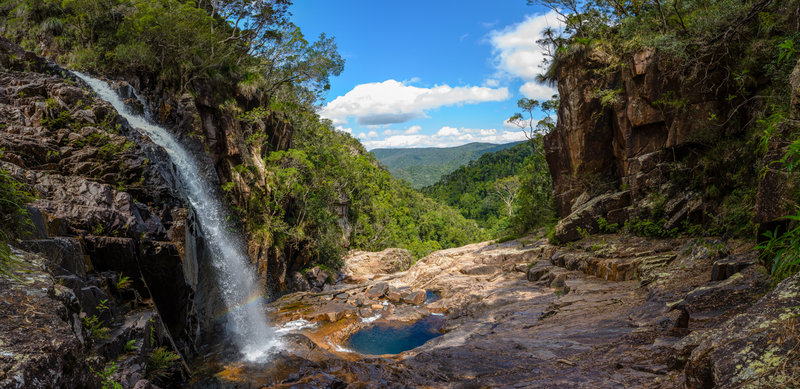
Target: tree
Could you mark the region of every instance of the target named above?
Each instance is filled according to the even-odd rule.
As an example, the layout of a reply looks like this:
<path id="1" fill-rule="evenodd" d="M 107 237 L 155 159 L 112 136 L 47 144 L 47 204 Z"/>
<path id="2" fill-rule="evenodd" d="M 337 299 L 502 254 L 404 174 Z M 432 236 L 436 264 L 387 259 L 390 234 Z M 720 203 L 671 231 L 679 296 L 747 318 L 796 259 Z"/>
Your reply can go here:
<path id="1" fill-rule="evenodd" d="M 288 8 L 291 4 L 291 0 L 200 0 L 198 6 L 206 11 L 214 18 L 218 20 L 225 20 L 230 27 L 224 42 L 233 44 L 237 42 L 244 52 L 240 57 L 239 63 L 249 56 L 257 57 L 262 55 L 264 50 L 268 49 L 273 42 L 280 38 L 280 30 L 287 22 Z M 211 29 L 215 27 L 212 22 Z"/>
<path id="2" fill-rule="evenodd" d="M 551 115 L 557 111 L 560 104 L 559 95 L 553 95 L 551 99 L 543 102 L 536 100 L 527 98 L 523 98 L 518 101 L 517 105 L 523 112 L 517 112 L 508 119 L 509 123 L 521 129 L 524 133 L 526 137 L 534 146 L 534 151 L 538 153 L 543 150 L 536 148 L 542 142 L 533 142 L 536 138 L 547 134 L 556 127 Z M 539 120 L 536 120 L 534 114 L 538 107 L 546 116 Z"/>
<path id="3" fill-rule="evenodd" d="M 520 182 L 518 176 L 511 176 L 495 181 L 494 188 L 496 194 L 503 202 L 506 206 L 509 219 L 512 217 L 514 209 L 514 204 L 520 189 Z"/>

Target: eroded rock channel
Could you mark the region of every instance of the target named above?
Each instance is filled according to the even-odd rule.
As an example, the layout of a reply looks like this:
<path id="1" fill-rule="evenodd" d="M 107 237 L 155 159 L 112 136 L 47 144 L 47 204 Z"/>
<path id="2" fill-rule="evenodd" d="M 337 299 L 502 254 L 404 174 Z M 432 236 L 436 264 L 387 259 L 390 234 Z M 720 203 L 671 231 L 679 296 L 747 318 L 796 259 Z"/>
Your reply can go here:
<path id="1" fill-rule="evenodd" d="M 373 274 L 353 263 L 363 260 L 364 254 L 349 258 L 345 281 L 325 286 L 325 291 L 291 293 L 274 302 L 270 308 L 273 319 L 286 333 L 287 349 L 270 368 L 240 364 L 215 366 L 214 384 L 289 387 L 385 386 L 518 387 L 762 387 L 784 387 L 797 367 L 797 326 L 798 276 L 783 282 L 768 294 L 769 284 L 766 270 L 757 263 L 754 252 L 746 245 L 709 239 L 682 239 L 660 240 L 602 234 L 562 248 L 529 238 L 500 244 L 483 243 L 432 253 L 404 271 Z M 442 334 L 409 351 L 375 356 L 355 352 L 346 348 L 349 336 L 376 323 L 411 323 L 440 317 Z M 424 295 L 424 291 L 434 291 L 442 298 L 430 303 L 411 297 Z M 786 333 L 779 342 L 765 334 Z"/>

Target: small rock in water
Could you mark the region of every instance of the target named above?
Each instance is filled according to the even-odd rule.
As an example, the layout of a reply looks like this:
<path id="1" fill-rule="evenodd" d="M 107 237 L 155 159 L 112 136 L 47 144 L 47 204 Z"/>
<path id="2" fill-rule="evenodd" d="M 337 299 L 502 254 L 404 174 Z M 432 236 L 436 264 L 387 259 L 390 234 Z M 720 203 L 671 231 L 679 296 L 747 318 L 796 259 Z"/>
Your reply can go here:
<path id="1" fill-rule="evenodd" d="M 427 295 L 425 291 L 423 290 L 419 290 L 413 292 L 403 299 L 404 302 L 410 304 L 416 305 L 420 305 L 425 302 L 426 297 Z"/>

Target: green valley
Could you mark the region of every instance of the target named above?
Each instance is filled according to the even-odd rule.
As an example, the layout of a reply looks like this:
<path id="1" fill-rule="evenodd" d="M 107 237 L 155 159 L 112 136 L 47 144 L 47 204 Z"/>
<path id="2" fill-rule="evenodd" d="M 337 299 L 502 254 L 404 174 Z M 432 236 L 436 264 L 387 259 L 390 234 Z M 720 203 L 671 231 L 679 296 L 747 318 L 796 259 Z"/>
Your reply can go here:
<path id="1" fill-rule="evenodd" d="M 514 146 L 522 142 L 504 144 L 478 143 L 471 143 L 460 146 L 440 148 L 431 147 L 427 148 L 397 148 L 375 149 L 371 151 L 389 171 L 394 177 L 409 182 L 412 188 L 419 189 L 436 183 L 441 177 L 478 158 L 484 154 L 506 149 Z"/>

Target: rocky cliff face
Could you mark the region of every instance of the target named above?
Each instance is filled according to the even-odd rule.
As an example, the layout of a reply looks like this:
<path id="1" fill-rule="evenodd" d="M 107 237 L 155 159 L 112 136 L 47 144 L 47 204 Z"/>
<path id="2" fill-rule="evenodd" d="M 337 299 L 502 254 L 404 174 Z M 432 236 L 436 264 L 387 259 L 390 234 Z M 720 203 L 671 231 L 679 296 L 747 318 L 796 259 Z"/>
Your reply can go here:
<path id="1" fill-rule="evenodd" d="M 270 193 L 265 180 L 267 174 L 264 159 L 270 152 L 285 150 L 292 146 L 293 129 L 290 123 L 278 113 L 271 112 L 254 120 L 246 120 L 239 116 L 241 112 L 259 106 L 259 102 L 243 95 L 234 89 L 217 91 L 209 85 L 196 85 L 199 92 L 196 97 L 188 94 L 178 96 L 147 75 L 124 75 L 129 85 L 142 94 L 153 117 L 166 127 L 201 160 L 201 164 L 214 168 L 206 173 L 219 188 L 223 182 L 233 184 L 229 191 L 217 194 L 231 200 L 231 205 L 245 210 L 252 193 Z M 307 266 L 311 258 L 304 257 L 301 250 L 289 248 L 282 250 L 259 238 L 248 235 L 248 251 L 259 276 L 269 291 L 276 293 L 292 288 L 288 275 Z M 343 199 L 343 204 L 336 205 L 346 211 L 340 217 L 343 233 L 349 228 L 346 212 L 347 199 Z M 223 103 L 221 96 L 232 96 L 232 100 Z M 236 167 L 247 166 L 247 172 Z M 130 98 L 135 98 L 131 89 Z"/>
<path id="2" fill-rule="evenodd" d="M 671 71 L 669 62 L 650 49 L 625 58 L 617 70 L 608 70 L 612 59 L 599 51 L 589 52 L 586 57 L 560 64 L 556 75 L 561 102 L 557 128 L 545 137 L 545 152 L 552 176 L 559 217 L 570 219 L 556 230 L 556 237 L 565 242 L 579 237 L 575 227 L 581 227 L 590 232 L 598 232 L 597 218 L 604 217 L 611 224 L 648 216 L 656 207 L 666 221 L 665 229 L 680 227 L 682 223 L 706 224 L 722 205 L 717 191 L 725 191 L 743 180 L 737 167 L 749 163 L 738 154 L 753 156 L 752 148 L 745 152 L 732 146 L 722 154 L 713 147 L 741 138 L 747 124 L 755 121 L 752 112 L 719 97 L 728 95 L 726 84 L 720 81 L 719 69 L 710 69 L 706 84 L 686 85 Z M 605 192 L 617 200 L 599 199 L 600 208 L 585 207 L 588 201 Z M 716 166 L 704 159 L 710 154 L 720 162 Z M 750 87 L 757 90 L 760 86 L 755 82 Z"/>
<path id="3" fill-rule="evenodd" d="M 183 255 L 188 213 L 177 194 L 166 156 L 119 118 L 111 106 L 95 98 L 89 89 L 61 70 L 5 41 L 0 41 L 0 146 L 3 150 L 0 165 L 28 187 L 37 199 L 29 205 L 32 225 L 17 245 L 22 249 L 19 255 L 39 257 L 33 263 L 40 266 L 35 272 L 43 273 L 45 288 L 62 297 L 63 307 L 55 310 L 44 296 L 33 303 L 46 315 L 57 311 L 59 318 L 46 326 L 45 331 L 54 331 L 54 353 L 78 359 L 52 365 L 56 371 L 50 380 L 30 381 L 24 375 L 0 378 L 17 387 L 92 386 L 100 377 L 76 366 L 93 366 L 102 371 L 103 360 L 113 360 L 122 355 L 117 379 L 137 381 L 145 376 L 144 367 L 150 352 L 161 344 L 175 349 L 185 356 L 193 355 L 200 331 L 193 290 L 184 271 Z M 3 371 L 29 370 L 23 359 L 3 359 Z M 15 342 L 18 349 L 35 338 L 4 339 L 0 343 L 0 349 Z M 138 352 L 123 352 L 129 341 L 138 348 Z M 99 324 L 87 334 L 88 320 Z"/>

